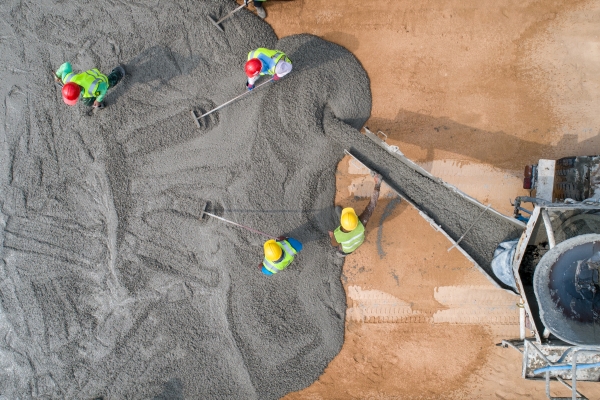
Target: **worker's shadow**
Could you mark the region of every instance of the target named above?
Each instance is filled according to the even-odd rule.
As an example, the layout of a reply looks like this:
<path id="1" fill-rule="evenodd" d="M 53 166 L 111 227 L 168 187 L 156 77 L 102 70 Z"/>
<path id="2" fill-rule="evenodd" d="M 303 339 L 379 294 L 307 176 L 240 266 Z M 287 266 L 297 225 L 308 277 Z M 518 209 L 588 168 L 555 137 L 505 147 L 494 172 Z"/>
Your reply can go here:
<path id="1" fill-rule="evenodd" d="M 535 163 L 541 158 L 557 159 L 568 156 L 600 154 L 600 131 L 594 136 L 579 142 L 577 135 L 565 135 L 554 145 L 547 143 L 540 143 L 520 138 L 501 131 L 491 132 L 458 123 L 446 117 L 434 117 L 404 110 L 400 110 L 394 119 L 372 118 L 366 124 L 374 131 L 380 130 L 385 133 L 392 144 L 397 144 L 402 152 L 402 143 L 414 145 L 426 150 L 426 154 L 420 158 L 411 160 L 419 163 L 428 162 L 439 159 L 439 155 L 435 156 L 435 149 L 464 156 L 467 162 L 469 159 L 491 165 L 508 172 L 512 171 L 520 177 L 522 169 L 525 165 Z M 553 132 L 539 132 L 540 135 L 545 134 L 551 136 Z"/>
<path id="2" fill-rule="evenodd" d="M 307 243 L 324 239 L 328 239 L 327 231 L 334 231 L 339 225 L 339 218 L 342 208 L 331 205 L 331 206 L 310 212 L 308 222 L 296 227 L 290 231 L 285 233 L 285 236 L 293 237 L 303 243 Z"/>
<path id="3" fill-rule="evenodd" d="M 152 399 L 155 400 L 182 400 L 185 398 L 183 394 L 183 390 L 184 386 L 182 382 L 179 378 L 173 378 L 166 382 L 163 386 L 163 391 Z"/>
<path id="4" fill-rule="evenodd" d="M 114 102 L 130 87 L 136 84 L 146 84 L 150 86 L 151 90 L 158 91 L 168 84 L 170 80 L 178 76 L 188 74 L 198 66 L 204 60 L 198 56 L 186 57 L 176 53 L 166 46 L 154 46 L 147 49 L 131 60 L 123 64 L 126 71 L 126 76 L 109 94 L 110 101 Z"/>
<path id="5" fill-rule="evenodd" d="M 313 241 L 320 240 L 328 237 L 327 231 L 333 231 L 339 224 L 339 218 L 341 211 L 341 207 L 332 205 L 321 209 L 310 210 L 294 209 L 253 210 L 225 209 L 224 212 L 235 216 L 237 214 L 267 214 L 278 215 L 282 214 L 303 215 L 308 215 L 308 221 L 289 231 L 283 232 L 271 232 L 271 234 L 280 235 L 294 238 L 305 244 Z"/>

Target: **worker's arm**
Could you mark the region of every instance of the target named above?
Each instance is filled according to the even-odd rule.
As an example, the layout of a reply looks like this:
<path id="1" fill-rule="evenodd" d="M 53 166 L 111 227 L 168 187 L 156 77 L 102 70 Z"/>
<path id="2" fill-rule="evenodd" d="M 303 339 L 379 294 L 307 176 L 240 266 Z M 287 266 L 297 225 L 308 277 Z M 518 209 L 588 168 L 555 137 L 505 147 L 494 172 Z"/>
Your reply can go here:
<path id="1" fill-rule="evenodd" d="M 284 60 L 280 60 L 277 64 L 275 68 L 275 73 L 273 77 L 273 80 L 277 81 L 278 80 L 285 76 L 292 71 L 292 64 Z"/>
<path id="2" fill-rule="evenodd" d="M 58 80 L 63 81 L 64 77 L 68 74 L 72 72 L 72 67 L 70 63 L 68 62 L 64 62 L 59 68 L 55 73 L 55 74 L 58 79 Z"/>
<path id="3" fill-rule="evenodd" d="M 334 235 L 332 231 L 328 231 L 329 237 L 330 235 L 331 245 L 335 247 L 336 247 L 340 245 L 336 240 Z"/>
<path id="4" fill-rule="evenodd" d="M 364 227 L 366 226 L 374 210 L 378 200 L 380 192 L 380 188 L 382 181 L 382 177 L 380 174 L 376 174 L 374 178 L 375 182 L 375 186 L 373 191 L 371 197 L 370 201 L 365 210 L 360 214 L 359 218 Z"/>
<path id="5" fill-rule="evenodd" d="M 100 93 L 96 96 L 96 100 L 94 104 L 96 106 L 97 106 L 103 101 L 106 94 L 108 90 L 108 85 L 105 83 L 103 82 L 99 84 L 97 93 Z"/>
<path id="6" fill-rule="evenodd" d="M 259 79 L 260 75 L 257 75 L 257 76 L 249 78 L 248 77 L 247 84 L 247 88 L 248 86 L 250 90 L 251 89 L 250 87 L 254 88 L 253 87 L 256 81 Z"/>

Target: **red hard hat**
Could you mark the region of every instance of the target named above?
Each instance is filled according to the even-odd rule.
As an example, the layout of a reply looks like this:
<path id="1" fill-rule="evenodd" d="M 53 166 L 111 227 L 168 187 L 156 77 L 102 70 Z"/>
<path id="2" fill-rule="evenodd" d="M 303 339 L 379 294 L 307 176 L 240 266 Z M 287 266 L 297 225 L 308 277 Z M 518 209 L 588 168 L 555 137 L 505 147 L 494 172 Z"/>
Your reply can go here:
<path id="1" fill-rule="evenodd" d="M 67 82 L 63 87 L 61 92 L 63 97 L 64 102 L 68 105 L 75 105 L 79 98 L 81 89 L 80 86 L 73 82 Z"/>
<path id="2" fill-rule="evenodd" d="M 262 67 L 262 62 L 257 58 L 253 58 L 249 60 L 248 60 L 245 65 L 245 72 L 248 77 L 253 77 L 255 76 L 261 71 Z"/>

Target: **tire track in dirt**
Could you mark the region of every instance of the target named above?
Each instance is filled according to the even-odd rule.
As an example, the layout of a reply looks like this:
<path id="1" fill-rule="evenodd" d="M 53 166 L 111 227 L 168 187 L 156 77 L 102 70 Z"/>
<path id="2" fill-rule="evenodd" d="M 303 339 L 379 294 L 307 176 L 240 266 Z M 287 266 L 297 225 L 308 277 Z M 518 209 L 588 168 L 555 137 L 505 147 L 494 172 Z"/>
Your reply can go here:
<path id="1" fill-rule="evenodd" d="M 494 326 L 499 325 L 519 325 L 519 317 L 515 297 L 503 291 L 487 286 L 452 286 L 436 288 L 434 295 L 436 300 L 447 308 L 418 311 L 413 309 L 413 304 L 402 300 L 392 295 L 379 290 L 363 290 L 360 286 L 352 285 L 347 288 L 349 308 L 346 316 L 349 321 L 368 323 L 424 323 L 473 324 Z"/>
<path id="2" fill-rule="evenodd" d="M 348 286 L 347 293 L 350 301 L 346 316 L 349 321 L 372 323 L 420 323 L 431 322 L 431 317 L 419 311 L 413 310 L 411 304 L 399 299 L 394 296 L 379 290 L 364 290 L 357 286 Z"/>

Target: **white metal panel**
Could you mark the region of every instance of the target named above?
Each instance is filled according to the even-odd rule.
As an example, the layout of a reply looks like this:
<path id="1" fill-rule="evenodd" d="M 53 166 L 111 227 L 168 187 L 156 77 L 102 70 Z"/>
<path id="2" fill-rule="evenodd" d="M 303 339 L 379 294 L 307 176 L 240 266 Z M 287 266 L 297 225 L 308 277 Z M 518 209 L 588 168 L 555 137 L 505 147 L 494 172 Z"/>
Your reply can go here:
<path id="1" fill-rule="evenodd" d="M 555 160 L 540 159 L 538 165 L 537 177 L 536 198 L 543 199 L 552 202 L 553 200 L 552 196 L 554 184 L 555 166 Z"/>
<path id="2" fill-rule="evenodd" d="M 520 277 L 519 270 L 520 266 L 528 244 L 531 240 L 531 236 L 541 212 L 541 208 L 536 205 L 534 208 L 533 212 L 529 219 L 526 230 L 522 233 L 521 237 L 517 245 L 517 249 L 513 261 L 513 273 L 518 291 L 524 301 L 524 306 L 526 311 L 529 316 L 533 316 L 533 314 L 526 294 L 525 289 Z M 541 343 L 541 338 L 539 330 L 541 328 L 536 325 L 535 321 L 531 320 L 535 328 L 534 332 L 537 343 Z"/>

